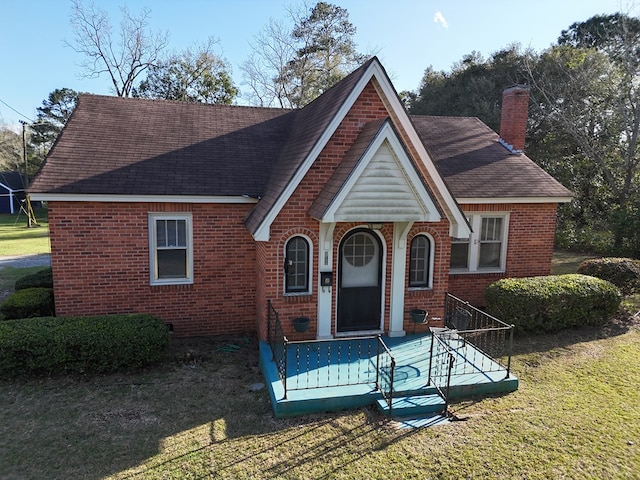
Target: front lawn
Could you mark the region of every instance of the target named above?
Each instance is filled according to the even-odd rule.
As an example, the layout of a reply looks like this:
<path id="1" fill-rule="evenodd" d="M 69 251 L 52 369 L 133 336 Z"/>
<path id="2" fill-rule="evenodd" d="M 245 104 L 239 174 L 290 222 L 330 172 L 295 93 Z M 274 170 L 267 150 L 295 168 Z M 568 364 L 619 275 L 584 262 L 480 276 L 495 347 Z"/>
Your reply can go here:
<path id="1" fill-rule="evenodd" d="M 19 216 L 7 214 L 0 214 L 0 256 L 8 256 L 29 255 L 46 253 L 50 253 L 49 234 L 47 214 L 47 209 L 37 209 L 35 213 L 39 226 L 27 227 L 27 219 L 23 213 Z"/>
<path id="2" fill-rule="evenodd" d="M 518 340 L 512 368 L 521 381 L 519 390 L 511 394 L 456 403 L 451 408 L 462 421 L 420 430 L 400 429 L 395 423 L 386 421 L 374 408 L 285 419 L 273 419 L 267 391 L 250 388 L 262 380 L 258 366 L 256 341 L 248 338 L 206 339 L 175 341 L 162 366 L 136 373 L 91 377 L 44 378 L 0 383 L 0 478 L 109 478 L 114 479 L 259 478 L 375 478 L 528 478 L 632 478 L 640 469 L 640 388 L 640 327 L 627 323 L 615 323 L 599 329 L 592 328 Z"/>

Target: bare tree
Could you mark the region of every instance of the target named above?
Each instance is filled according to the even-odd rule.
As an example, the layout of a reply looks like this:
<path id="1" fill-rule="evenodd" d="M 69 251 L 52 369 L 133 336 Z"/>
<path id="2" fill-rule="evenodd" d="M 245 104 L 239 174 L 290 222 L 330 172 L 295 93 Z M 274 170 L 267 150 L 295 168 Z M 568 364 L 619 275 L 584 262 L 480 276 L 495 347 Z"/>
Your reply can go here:
<path id="1" fill-rule="evenodd" d="M 84 55 L 85 59 L 81 64 L 86 78 L 96 78 L 105 72 L 110 78 L 116 94 L 122 97 L 130 97 L 135 82 L 139 75 L 150 67 L 156 65 L 161 53 L 168 44 L 168 32 L 149 33 L 147 29 L 150 11 L 147 7 L 137 15 L 132 15 L 126 7 L 121 7 L 122 15 L 119 31 L 115 34 L 106 11 L 96 7 L 93 1 L 85 5 L 82 0 L 72 0 L 71 24 L 75 34 L 75 44 L 68 43 L 75 51 Z"/>
<path id="2" fill-rule="evenodd" d="M 249 57 L 240 67 L 246 82 L 252 94 L 261 106 L 271 106 L 275 103 L 282 108 L 291 106 L 288 100 L 290 95 L 289 86 L 283 79 L 280 73 L 284 71 L 289 61 L 295 56 L 296 50 L 295 40 L 292 38 L 290 28 L 282 21 L 271 19 L 259 34 L 255 36 L 250 45 L 252 52 Z M 290 11 L 289 16 L 294 19 L 296 14 Z"/>
<path id="3" fill-rule="evenodd" d="M 364 62 L 368 56 L 357 53 L 354 38 L 357 29 L 349 22 L 348 11 L 338 6 L 320 0 L 312 8 L 305 5 L 298 9 L 288 8 L 286 22 L 271 20 L 250 44 L 252 52 L 248 60 L 241 65 L 245 80 L 254 96 L 262 106 L 276 103 L 283 107 L 302 107 L 336 83 L 353 69 Z"/>

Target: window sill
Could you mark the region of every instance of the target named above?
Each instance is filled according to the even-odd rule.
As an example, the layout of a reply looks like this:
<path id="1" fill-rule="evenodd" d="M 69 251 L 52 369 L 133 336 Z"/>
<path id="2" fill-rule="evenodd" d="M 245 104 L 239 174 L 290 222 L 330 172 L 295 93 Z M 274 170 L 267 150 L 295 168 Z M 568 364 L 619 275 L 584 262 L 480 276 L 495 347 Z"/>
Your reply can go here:
<path id="1" fill-rule="evenodd" d="M 287 292 L 283 294 L 283 296 L 289 298 L 294 297 L 300 297 L 311 296 L 312 294 L 312 292 L 307 291 L 305 292 Z"/>
<path id="2" fill-rule="evenodd" d="M 183 280 L 178 279 L 178 280 L 163 281 L 159 281 L 155 280 L 150 282 L 150 286 L 154 287 L 155 286 L 162 286 L 183 285 L 191 285 L 194 283 L 192 279 L 181 279 Z"/>
<path id="3" fill-rule="evenodd" d="M 433 287 L 408 287 L 408 291 L 433 291 Z"/>
<path id="4" fill-rule="evenodd" d="M 494 269 L 488 269 L 486 270 L 477 270 L 473 271 L 467 270 L 450 270 L 449 273 L 451 275 L 487 275 L 504 274 L 506 270 Z"/>

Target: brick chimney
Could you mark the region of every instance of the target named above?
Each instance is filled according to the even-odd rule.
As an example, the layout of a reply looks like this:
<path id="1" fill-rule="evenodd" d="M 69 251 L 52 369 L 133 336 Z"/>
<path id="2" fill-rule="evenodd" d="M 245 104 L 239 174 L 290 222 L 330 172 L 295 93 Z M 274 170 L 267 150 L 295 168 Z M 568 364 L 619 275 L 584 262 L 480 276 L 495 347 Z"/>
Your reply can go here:
<path id="1" fill-rule="evenodd" d="M 502 101 L 500 131 L 500 143 L 513 153 L 522 153 L 524 149 L 528 112 L 528 106 L 530 90 L 528 86 L 515 85 L 504 90 Z"/>

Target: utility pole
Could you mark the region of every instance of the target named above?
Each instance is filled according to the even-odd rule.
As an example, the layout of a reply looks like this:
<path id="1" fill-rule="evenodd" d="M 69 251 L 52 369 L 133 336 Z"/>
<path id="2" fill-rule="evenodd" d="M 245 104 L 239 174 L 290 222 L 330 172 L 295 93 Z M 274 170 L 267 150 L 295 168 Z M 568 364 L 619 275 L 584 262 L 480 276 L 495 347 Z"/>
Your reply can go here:
<path id="1" fill-rule="evenodd" d="M 29 185 L 28 172 L 27 152 L 26 143 L 26 122 L 22 120 L 18 120 L 22 125 L 22 142 L 23 150 L 24 172 L 24 182 L 25 200 L 28 204 L 27 190 Z M 32 226 L 32 219 L 31 215 L 27 212 L 28 226 L 30 229 Z"/>

